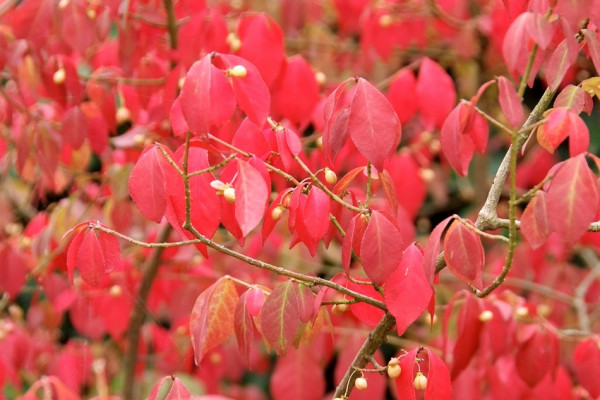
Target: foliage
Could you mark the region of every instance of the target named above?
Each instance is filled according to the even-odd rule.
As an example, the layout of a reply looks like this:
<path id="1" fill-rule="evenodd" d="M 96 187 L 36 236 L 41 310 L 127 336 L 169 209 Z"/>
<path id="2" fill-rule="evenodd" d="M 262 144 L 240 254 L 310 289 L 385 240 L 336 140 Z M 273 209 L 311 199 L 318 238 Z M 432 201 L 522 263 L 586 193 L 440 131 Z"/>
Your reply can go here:
<path id="1" fill-rule="evenodd" d="M 0 398 L 248 399 L 395 398 L 420 399 L 583 399 L 600 398 L 600 270 L 598 156 L 596 98 L 600 93 L 600 0 L 286 0 L 280 1 L 116 0 L 12 0 L 0 5 L 0 111 L 1 209 Z"/>

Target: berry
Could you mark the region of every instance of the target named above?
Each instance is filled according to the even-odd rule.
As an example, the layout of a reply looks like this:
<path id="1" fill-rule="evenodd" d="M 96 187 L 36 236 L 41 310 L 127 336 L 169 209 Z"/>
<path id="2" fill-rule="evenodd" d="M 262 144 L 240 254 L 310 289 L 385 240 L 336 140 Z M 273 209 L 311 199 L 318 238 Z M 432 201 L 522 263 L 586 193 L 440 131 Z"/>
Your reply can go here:
<path id="1" fill-rule="evenodd" d="M 337 176 L 335 172 L 328 168 L 325 168 L 325 179 L 328 184 L 333 185 L 337 182 Z"/>
<path id="2" fill-rule="evenodd" d="M 484 310 L 486 311 L 481 312 L 478 318 L 480 322 L 488 322 L 493 319 L 493 312 L 489 310 Z"/>
<path id="3" fill-rule="evenodd" d="M 388 376 L 392 379 L 395 379 L 399 377 L 402 371 L 400 365 L 396 364 L 393 365 L 389 364 L 388 363 L 387 372 Z"/>
<path id="4" fill-rule="evenodd" d="M 362 377 L 360 377 L 355 380 L 355 388 L 358 390 L 363 390 L 367 389 L 368 384 L 366 378 Z"/>
<path id="5" fill-rule="evenodd" d="M 241 41 L 237 35 L 237 34 L 233 33 L 233 32 L 228 34 L 226 38 L 226 42 L 229 46 L 232 52 L 238 52 L 242 45 Z"/>
<path id="6" fill-rule="evenodd" d="M 276 221 L 280 219 L 282 215 L 284 208 L 283 206 L 279 205 L 272 210 L 271 214 L 271 218 Z"/>
<path id="7" fill-rule="evenodd" d="M 418 371 L 416 376 L 413 382 L 413 386 L 414 386 L 416 390 L 423 391 L 426 389 L 427 385 L 427 377 L 424 376 L 422 372 Z"/>
<path id="8" fill-rule="evenodd" d="M 121 125 L 125 123 L 130 122 L 132 118 L 130 110 L 127 107 L 121 106 L 117 109 L 115 117 L 116 119 L 117 125 Z"/>
<path id="9" fill-rule="evenodd" d="M 317 82 L 320 86 L 322 86 L 326 83 L 327 79 L 327 78 L 324 72 L 319 71 L 315 73 L 315 78 Z"/>
<path id="10" fill-rule="evenodd" d="M 117 297 L 121 295 L 123 291 L 121 286 L 117 284 L 111 286 L 109 292 L 110 296 L 113 297 Z"/>
<path id="11" fill-rule="evenodd" d="M 393 20 L 391 16 L 388 14 L 385 14 L 381 15 L 378 22 L 379 22 L 380 27 L 388 27 L 392 24 Z"/>
<path id="12" fill-rule="evenodd" d="M 349 307 L 348 304 L 343 303 L 341 304 L 334 304 L 332 307 L 332 313 L 335 315 L 340 315 L 348 310 Z"/>
<path id="13" fill-rule="evenodd" d="M 53 82 L 58 85 L 63 84 L 66 78 L 66 72 L 64 68 L 59 68 L 53 75 Z"/>
<path id="14" fill-rule="evenodd" d="M 235 201 L 236 196 L 235 193 L 235 189 L 232 187 L 228 187 L 224 190 L 223 191 L 223 195 L 227 202 L 232 203 L 236 202 Z"/>

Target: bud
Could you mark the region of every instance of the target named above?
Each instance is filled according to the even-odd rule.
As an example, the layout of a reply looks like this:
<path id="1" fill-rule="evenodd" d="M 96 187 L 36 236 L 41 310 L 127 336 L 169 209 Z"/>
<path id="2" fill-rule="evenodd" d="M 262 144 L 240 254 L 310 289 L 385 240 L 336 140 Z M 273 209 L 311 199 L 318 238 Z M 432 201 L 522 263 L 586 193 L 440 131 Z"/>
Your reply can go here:
<path id="1" fill-rule="evenodd" d="M 66 78 L 66 72 L 64 68 L 59 68 L 58 70 L 54 72 L 53 77 L 53 82 L 58 85 L 63 84 Z"/>
<path id="2" fill-rule="evenodd" d="M 337 176 L 335 172 L 328 168 L 325 168 L 325 179 L 328 184 L 333 185 L 337 182 Z"/>
<path id="3" fill-rule="evenodd" d="M 230 69 L 229 70 L 229 76 L 230 76 L 238 78 L 242 78 L 246 76 L 247 74 L 247 68 L 242 65 L 236 65 Z"/>
<path id="4" fill-rule="evenodd" d="M 515 316 L 518 318 L 523 318 L 527 316 L 528 316 L 529 312 L 528 308 L 524 306 L 519 306 L 515 311 Z"/>
<path id="5" fill-rule="evenodd" d="M 322 136 L 319 136 L 317 139 L 315 144 L 318 149 L 322 149 L 323 147 L 323 140 Z"/>
<path id="6" fill-rule="evenodd" d="M 423 391 L 426 389 L 427 385 L 427 379 L 423 374 L 421 371 L 418 371 L 415 378 L 413 382 L 413 386 L 414 386 L 416 390 Z"/>
<path id="7" fill-rule="evenodd" d="M 432 182 L 435 177 L 435 172 L 430 168 L 423 168 L 419 170 L 419 175 L 424 182 Z"/>
<path id="8" fill-rule="evenodd" d="M 227 202 L 232 204 L 233 202 L 234 204 L 236 196 L 235 193 L 235 189 L 232 187 L 228 187 L 224 190 L 223 191 L 223 195 Z"/>
<path id="9" fill-rule="evenodd" d="M 181 77 L 178 81 L 178 89 L 181 90 L 185 82 L 186 77 Z"/>

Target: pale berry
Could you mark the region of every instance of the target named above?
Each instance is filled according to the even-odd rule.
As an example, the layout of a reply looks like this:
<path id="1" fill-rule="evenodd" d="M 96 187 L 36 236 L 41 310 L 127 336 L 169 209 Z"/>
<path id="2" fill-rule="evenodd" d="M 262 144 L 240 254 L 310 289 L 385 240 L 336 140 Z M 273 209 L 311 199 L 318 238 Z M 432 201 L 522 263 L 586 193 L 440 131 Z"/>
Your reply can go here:
<path id="1" fill-rule="evenodd" d="M 223 195 L 227 202 L 230 203 L 234 203 L 236 198 L 235 189 L 232 187 L 228 187 L 224 190 L 223 191 Z"/>
<path id="2" fill-rule="evenodd" d="M 360 377 L 355 380 L 355 388 L 358 390 L 363 390 L 367 389 L 368 385 L 366 378 L 362 377 Z"/>
<path id="3" fill-rule="evenodd" d="M 385 14 L 381 15 L 378 22 L 379 22 L 380 27 L 388 27 L 392 24 L 393 20 L 391 16 L 388 14 Z"/>
<path id="4" fill-rule="evenodd" d="M 325 179 L 328 184 L 333 185 L 337 182 L 337 176 L 335 172 L 328 168 L 326 168 L 325 171 Z"/>
<path id="5" fill-rule="evenodd" d="M 484 310 L 486 311 L 481 312 L 478 318 L 480 322 L 488 322 L 492 320 L 493 318 L 493 312 L 489 310 Z"/>
<path id="6" fill-rule="evenodd" d="M 240 78 L 242 78 L 246 76 L 248 72 L 246 68 L 242 65 L 236 65 L 230 69 L 229 70 L 229 75 L 233 77 Z"/>
<path id="7" fill-rule="evenodd" d="M 280 219 L 283 213 L 284 207 L 280 205 L 274 208 L 271 213 L 271 218 L 276 221 Z"/>
<path id="8" fill-rule="evenodd" d="M 343 303 L 341 304 L 334 304 L 332 307 L 332 313 L 335 315 L 340 315 L 347 311 L 349 307 L 348 304 Z"/>
<path id="9" fill-rule="evenodd" d="M 63 84 L 66 78 L 66 72 L 64 68 L 59 68 L 53 75 L 53 82 L 58 85 Z"/>
<path id="10" fill-rule="evenodd" d="M 417 372 L 416 376 L 413 382 L 413 385 L 416 390 L 423 391 L 426 389 L 427 385 L 427 377 L 423 375 L 423 373 L 419 371 L 420 372 Z"/>
<path id="11" fill-rule="evenodd" d="M 116 119 L 117 125 L 120 125 L 131 121 L 132 118 L 130 110 L 127 107 L 121 106 L 117 109 L 115 117 Z"/>
<path id="12" fill-rule="evenodd" d="M 399 377 L 402 371 L 400 365 L 396 364 L 392 365 L 388 364 L 387 371 L 388 376 L 392 379 L 395 379 Z"/>

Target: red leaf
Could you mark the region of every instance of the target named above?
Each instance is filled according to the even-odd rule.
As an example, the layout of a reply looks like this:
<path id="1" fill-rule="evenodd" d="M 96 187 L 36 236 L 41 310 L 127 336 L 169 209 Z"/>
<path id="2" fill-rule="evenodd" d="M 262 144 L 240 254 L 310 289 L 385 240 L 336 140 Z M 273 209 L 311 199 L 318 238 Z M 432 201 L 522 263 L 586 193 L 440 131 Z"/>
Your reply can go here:
<path id="1" fill-rule="evenodd" d="M 597 180 L 587 164 L 584 154 L 566 160 L 552 179 L 547 198 L 547 210 L 551 228 L 557 233 L 562 240 L 568 243 L 574 243 L 586 232 L 589 224 L 594 221 L 600 196 Z"/>
<path id="2" fill-rule="evenodd" d="M 433 287 L 433 283 L 436 267 L 436 261 L 441 252 L 442 245 L 441 242 L 441 238 L 448 224 L 454 216 L 446 218 L 435 227 L 431 233 L 424 252 L 424 267 L 425 275 L 430 285 Z"/>
<path id="3" fill-rule="evenodd" d="M 499 102 L 503 112 L 509 123 L 512 128 L 516 128 L 523 122 L 524 116 L 522 100 L 515 89 L 514 85 L 506 78 L 502 76 L 497 77 L 499 93 Z"/>
<path id="4" fill-rule="evenodd" d="M 215 347 L 220 345 L 226 341 L 234 331 L 234 313 L 239 297 L 234 284 L 232 280 L 225 277 L 221 277 L 216 282 L 201 293 L 196 300 L 190 316 L 190 330 L 196 365 L 199 365 L 202 359 L 207 352 Z"/>
<path id="5" fill-rule="evenodd" d="M 88 135 L 89 128 L 87 119 L 81 108 L 76 106 L 68 110 L 64 115 L 61 122 L 62 128 L 60 132 L 65 141 L 75 149 L 79 149 Z"/>
<path id="6" fill-rule="evenodd" d="M 259 224 L 263 217 L 267 203 L 269 194 L 269 189 L 265 180 L 259 171 L 247 162 L 238 159 L 238 173 L 234 185 L 236 195 L 235 200 L 235 216 L 243 235 L 246 236 Z"/>
<path id="7" fill-rule="evenodd" d="M 291 349 L 285 356 L 278 359 L 272 374 L 270 381 L 270 391 L 274 400 L 320 400 L 324 397 L 326 385 L 323 369 L 318 360 L 310 349 L 305 348 L 301 348 L 297 350 Z"/>
<path id="8" fill-rule="evenodd" d="M 556 366 L 558 358 L 558 342 L 556 337 L 551 333 L 538 327 L 531 336 L 518 350 L 515 361 L 518 374 L 525 382 L 531 388 L 535 387 L 544 377 L 549 372 L 553 370 Z"/>
<path id="9" fill-rule="evenodd" d="M 87 6 L 81 2 L 69 2 L 62 12 L 60 25 L 62 37 L 65 41 L 74 51 L 78 52 L 83 56 L 94 42 L 96 36 L 94 31 L 95 25 L 90 19 L 87 14 Z"/>
<path id="10" fill-rule="evenodd" d="M 257 289 L 250 289 L 246 292 L 246 298 L 245 302 L 249 312 L 252 317 L 258 316 L 263 305 L 265 300 L 265 294 L 263 290 Z"/>
<path id="11" fill-rule="evenodd" d="M 480 289 L 482 288 L 482 271 L 484 264 L 484 252 L 480 237 L 468 228 L 461 222 L 461 221 L 455 220 L 449 228 L 444 241 L 444 258 L 449 269 L 458 277 L 468 283 Z"/>
<path id="12" fill-rule="evenodd" d="M 225 68 L 230 69 L 238 65 L 242 65 L 248 73 L 242 77 L 229 76 L 233 87 L 233 91 L 239 107 L 245 112 L 249 120 L 253 122 L 259 127 L 263 126 L 269 113 L 271 105 L 271 99 L 269 90 L 265 82 L 256 67 L 252 63 L 245 59 L 234 55 L 226 54 L 220 54 L 215 57 L 215 62 L 222 62 Z"/>
<path id="13" fill-rule="evenodd" d="M 470 293 L 466 293 L 466 300 L 457 318 L 457 328 L 456 341 L 454 345 L 453 352 L 452 377 L 455 378 L 468 366 L 471 360 L 479 348 L 480 338 L 480 333 L 483 325 L 479 318 L 482 311 L 481 301 Z M 450 306 L 445 316 L 444 314 L 444 323 L 447 327 L 447 317 L 448 319 L 452 310 Z"/>
<path id="14" fill-rule="evenodd" d="M 359 78 L 350 107 L 350 113 L 348 117 L 348 133 L 359 152 L 379 170 L 383 169 L 384 160 L 395 151 L 401 136 L 401 129 L 400 122 L 391 105 L 382 93 L 363 78 Z"/>
<path id="15" fill-rule="evenodd" d="M 400 361 L 401 373 L 399 377 L 395 379 L 396 389 L 396 394 L 398 399 L 407 400 L 416 400 L 416 393 L 413 382 L 414 378 L 415 360 L 417 353 L 417 347 L 406 353 L 401 355 Z"/>
<path id="16" fill-rule="evenodd" d="M 468 172 L 469 165 L 475 150 L 475 145 L 471 137 L 466 134 L 465 130 L 471 111 L 471 107 L 461 102 L 448 116 L 443 125 L 440 138 L 441 140 L 442 151 L 450 164 L 459 175 L 466 176 Z"/>
<path id="17" fill-rule="evenodd" d="M 372 327 L 376 326 L 384 315 L 384 311 L 371 305 L 365 303 L 359 302 L 360 303 L 350 304 L 350 310 L 354 316 L 367 325 Z M 384 301 L 383 296 L 378 291 L 374 289 L 372 285 L 363 284 L 359 284 L 348 281 L 346 284 L 347 288 L 361 294 L 368 296 L 377 300 Z"/>
<path id="18" fill-rule="evenodd" d="M 538 191 L 535 196 L 526 207 L 521 217 L 521 231 L 533 249 L 538 249 L 544 244 L 551 232 L 548 217 L 546 199 L 546 193 L 542 191 Z"/>
<path id="19" fill-rule="evenodd" d="M 72 281 L 74 269 L 78 269 L 81 275 L 82 279 L 92 287 L 98 287 L 101 283 L 105 275 L 109 273 L 120 265 L 120 249 L 117 239 L 113 236 L 103 232 L 91 229 L 80 231 L 72 240 L 69 246 L 67 257 L 67 266 Z"/>
<path id="20" fill-rule="evenodd" d="M 279 74 L 285 62 L 285 54 L 283 33 L 280 26 L 267 14 L 262 13 L 260 14 L 251 14 L 242 16 L 237 27 L 237 32 L 242 44 L 239 55 L 256 66 L 260 72 L 265 83 L 270 86 Z"/>
<path id="21" fill-rule="evenodd" d="M 288 59 L 281 76 L 278 80 L 275 92 L 273 94 L 273 108 L 280 118 L 287 118 L 297 126 L 309 120 L 319 100 L 319 86 L 315 77 L 315 73 L 309 63 L 301 55 L 296 55 Z"/>
<path id="22" fill-rule="evenodd" d="M 249 365 L 252 351 L 255 345 L 254 340 L 258 335 L 258 332 L 250 309 L 249 298 L 251 292 L 260 292 L 264 297 L 264 293 L 261 290 L 249 289 L 240 296 L 235 309 L 234 318 L 234 325 L 235 333 L 238 344 L 239 351 L 244 361 Z"/>
<path id="23" fill-rule="evenodd" d="M 175 171 L 168 163 L 164 156 L 160 151 L 159 144 L 148 148 L 141 154 L 131 172 L 129 179 L 129 190 L 134 202 L 142 214 L 147 218 L 160 224 L 166 208 L 166 180 L 163 168 Z"/>
<path id="24" fill-rule="evenodd" d="M 387 97 L 399 118 L 400 123 L 403 124 L 412 118 L 416 113 L 418 109 L 418 103 L 414 101 L 417 94 L 416 90 L 417 81 L 413 73 L 410 69 L 401 69 L 395 76 L 390 85 Z"/>
<path id="25" fill-rule="evenodd" d="M 395 270 L 387 280 L 384 287 L 386 304 L 390 312 L 396 318 L 397 334 L 401 336 L 410 325 L 426 310 L 431 298 L 433 294 L 433 290 L 428 281 L 425 275 L 423 267 L 423 255 L 419 249 L 413 244 L 405 250 L 399 267 Z"/>
<path id="26" fill-rule="evenodd" d="M 593 398 L 600 396 L 600 381 L 598 378 L 600 375 L 600 343 L 597 338 L 592 338 L 579 343 L 577 346 L 574 353 L 574 361 L 573 365 L 578 382 L 586 389 Z"/>
<path id="27" fill-rule="evenodd" d="M 323 111 L 325 126 L 323 133 L 323 149 L 328 159 L 332 164 L 338 153 L 345 144 L 348 137 L 348 118 L 350 113 L 349 108 L 345 103 L 344 98 L 344 90 L 347 84 L 353 80 L 350 78 L 343 82 L 329 95 L 324 104 Z M 353 87 L 350 92 L 353 94 L 357 87 Z"/>
<path id="28" fill-rule="evenodd" d="M 342 265 L 347 276 L 349 276 L 349 269 L 352 257 L 353 250 L 357 257 L 360 257 L 360 250 L 362 241 L 367 224 L 366 219 L 360 213 L 351 219 L 346 229 L 346 235 L 344 238 L 342 248 Z"/>
<path id="29" fill-rule="evenodd" d="M 388 278 L 399 265 L 402 258 L 402 252 L 405 247 L 402 237 L 396 224 L 388 217 L 375 209 L 371 214 L 369 221 L 362 238 L 360 249 L 360 256 L 361 262 L 366 273 L 376 284 L 383 285 Z"/>
<path id="30" fill-rule="evenodd" d="M 330 224 L 329 214 L 330 212 L 330 199 L 328 195 L 318 187 L 313 186 L 310 191 L 304 208 L 303 215 L 307 231 L 313 240 L 320 241 L 328 231 Z"/>
<path id="31" fill-rule="evenodd" d="M 277 354 L 285 354 L 291 344 L 295 345 L 300 338 L 305 325 L 301 322 L 301 299 L 297 285 L 288 280 L 278 285 L 268 297 L 264 303 L 261 314 L 261 321 L 260 325 L 264 336 L 269 345 L 273 347 Z"/>
<path id="32" fill-rule="evenodd" d="M 417 101 L 421 118 L 426 129 L 431 130 L 435 128 L 441 128 L 446 118 L 454 106 L 456 101 L 456 91 L 452 79 L 439 64 L 428 58 L 422 60 L 417 83 Z M 432 101 L 435 101 L 435 107 L 432 107 Z"/>
<path id="33" fill-rule="evenodd" d="M 212 65 L 211 61 L 212 55 L 208 54 L 200 60 L 194 63 L 188 71 L 181 91 L 180 98 L 181 109 L 189 127 L 195 134 L 201 136 L 206 135 L 213 126 L 220 126 L 230 119 L 235 109 L 235 100 L 232 88 L 224 72 Z"/>
<path id="34" fill-rule="evenodd" d="M 507 66 L 512 76 L 516 79 L 519 75 L 523 75 L 527 67 L 533 45 L 535 39 L 541 48 L 546 48 L 548 38 L 552 38 L 552 35 L 547 35 L 547 25 L 540 19 L 545 17 L 529 12 L 524 12 L 514 19 L 507 31 L 503 41 L 502 52 Z M 543 59 L 543 52 L 538 52 L 536 59 L 529 75 L 528 85 L 531 86 L 541 63 Z"/>
<path id="35" fill-rule="evenodd" d="M 448 400 L 452 399 L 452 385 L 449 371 L 446 365 L 435 353 L 428 349 L 424 349 L 428 356 L 427 386 L 425 392 L 425 400 Z"/>

